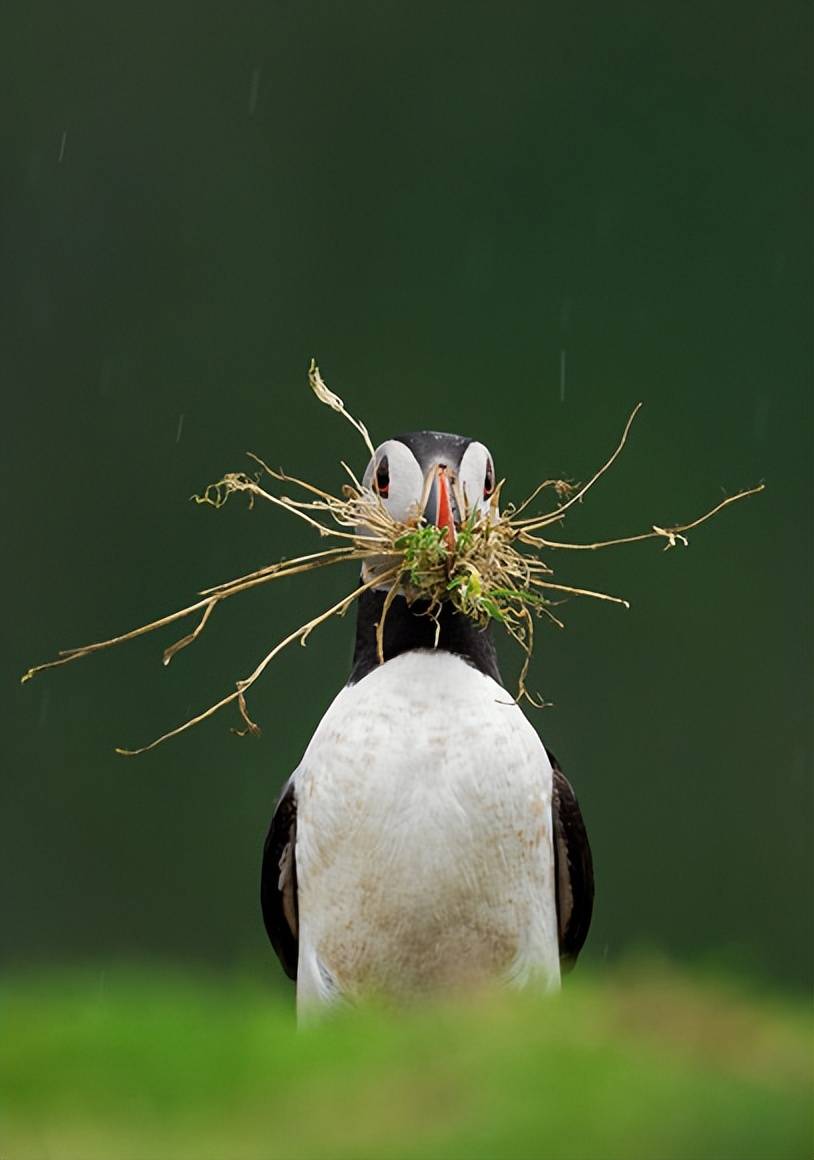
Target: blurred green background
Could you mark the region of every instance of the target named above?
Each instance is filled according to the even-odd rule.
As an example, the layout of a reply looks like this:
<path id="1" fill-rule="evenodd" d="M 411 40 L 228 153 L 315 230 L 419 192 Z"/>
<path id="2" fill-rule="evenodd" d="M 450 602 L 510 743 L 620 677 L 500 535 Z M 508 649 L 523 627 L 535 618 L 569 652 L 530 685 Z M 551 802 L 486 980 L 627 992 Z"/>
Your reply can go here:
<path id="1" fill-rule="evenodd" d="M 282 981 L 258 915 L 258 860 L 275 797 L 348 671 L 353 625 L 336 621 L 276 661 L 251 701 L 263 738 L 236 740 L 224 716 L 135 761 L 114 756 L 113 746 L 143 744 L 228 690 L 279 637 L 342 594 L 353 575 L 319 574 L 249 595 L 217 612 L 202 639 L 163 670 L 159 656 L 172 631 L 17 685 L 19 674 L 59 649 L 112 635 L 184 604 L 197 589 L 318 545 L 281 512 L 200 509 L 186 499 L 254 452 L 334 488 L 342 456 L 361 469 L 366 454 L 351 429 L 312 400 L 304 381 L 310 355 L 379 441 L 400 430 L 436 426 L 487 442 L 515 500 L 546 476 L 586 477 L 611 448 L 633 403 L 646 400 L 623 459 L 567 523 L 569 537 L 587 540 L 692 518 L 733 490 L 766 479 L 768 490 L 693 534 L 690 549 L 663 554 L 656 543 L 556 559 L 559 579 L 627 595 L 633 609 L 571 603 L 565 633 L 541 628 L 530 685 L 555 704 L 533 718 L 578 791 L 596 857 L 597 903 L 584 969 L 600 974 L 636 947 L 655 947 L 681 964 L 715 964 L 796 995 L 810 986 L 812 962 L 812 223 L 811 8 L 805 3 L 622 4 L 276 2 L 115 5 L 34 0 L 2 8 L 0 156 L 4 544 L 0 954 L 8 979 L 72 963 L 103 973 L 128 960 L 252 972 L 272 991 Z M 511 681 L 519 661 L 507 648 L 503 671 Z"/>

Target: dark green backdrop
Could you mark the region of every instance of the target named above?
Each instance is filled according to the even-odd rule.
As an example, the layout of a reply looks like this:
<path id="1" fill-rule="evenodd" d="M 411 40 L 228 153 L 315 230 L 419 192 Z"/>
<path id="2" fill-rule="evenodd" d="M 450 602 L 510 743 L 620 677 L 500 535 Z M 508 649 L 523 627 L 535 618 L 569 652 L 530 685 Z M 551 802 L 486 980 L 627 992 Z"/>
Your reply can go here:
<path id="1" fill-rule="evenodd" d="M 645 943 L 690 959 L 719 958 L 799 985 L 811 965 L 811 91 L 808 3 L 623 4 L 298 2 L 120 4 L 6 3 L 2 16 L 2 456 L 4 515 L 0 938 L 3 963 L 154 956 L 228 962 L 270 959 L 257 908 L 258 857 L 275 795 L 347 672 L 353 625 L 338 621 L 275 663 L 253 700 L 263 739 L 235 740 L 224 717 L 135 762 L 115 757 L 113 745 L 142 743 L 229 688 L 278 637 L 336 597 L 353 578 L 328 573 L 250 595 L 218 612 L 204 638 L 164 671 L 154 637 L 18 686 L 21 670 L 63 648 L 123 630 L 183 603 L 195 589 L 314 545 L 307 531 L 272 510 L 198 509 L 186 497 L 254 451 L 334 486 L 341 455 L 360 468 L 366 458 L 352 430 L 309 398 L 304 373 L 311 353 L 378 439 L 420 425 L 465 432 L 486 440 L 517 499 L 543 476 L 585 477 L 610 449 L 633 402 L 647 401 L 623 460 L 567 525 L 574 539 L 624 532 L 696 515 L 727 491 L 766 479 L 769 490 L 696 533 L 688 550 L 663 554 L 655 543 L 559 561 L 561 577 L 628 595 L 633 609 L 571 604 L 566 632 L 541 631 L 532 684 L 557 704 L 534 718 L 579 791 L 595 851 L 599 898 L 588 952 L 596 960 Z"/>

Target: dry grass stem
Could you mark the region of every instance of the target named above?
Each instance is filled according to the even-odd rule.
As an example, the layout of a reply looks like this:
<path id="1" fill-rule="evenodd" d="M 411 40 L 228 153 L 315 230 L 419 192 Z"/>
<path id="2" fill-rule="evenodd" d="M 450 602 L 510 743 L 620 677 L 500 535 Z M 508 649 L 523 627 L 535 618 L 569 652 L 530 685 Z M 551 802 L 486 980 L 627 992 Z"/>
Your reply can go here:
<path id="1" fill-rule="evenodd" d="M 551 512 L 519 522 L 523 526 L 529 531 L 561 520 L 568 509 L 582 500 L 585 495 L 594 485 L 609 469 L 621 453 L 626 443 L 632 425 L 643 404 L 639 402 L 634 408 L 627 421 L 618 444 L 611 455 L 586 483 L 574 488 L 562 481 L 555 481 L 554 485 L 559 494 L 561 489 L 566 488 L 573 493 L 557 508 Z M 520 508 L 527 506 L 525 502 Z"/>
<path id="2" fill-rule="evenodd" d="M 341 414 L 361 434 L 371 458 L 375 451 L 366 426 L 360 421 L 356 419 L 346 410 L 343 400 L 328 388 L 322 378 L 316 361 L 312 357 L 308 372 L 309 384 L 319 400 Z"/>
<path id="3" fill-rule="evenodd" d="M 260 676 L 274 657 L 290 644 L 297 640 L 304 645 L 313 630 L 332 616 L 342 614 L 366 590 L 378 582 L 373 580 L 358 587 L 329 608 L 284 638 L 267 653 L 249 676 L 238 681 L 234 690 L 200 713 L 146 745 L 137 749 L 117 748 L 116 752 L 124 756 L 136 756 L 152 749 L 170 738 L 177 736 L 203 721 L 231 703 L 237 701 L 241 715 L 247 726 L 247 731 L 255 735 L 260 735 L 260 728 L 249 716 L 246 705 L 245 694 Z"/>
<path id="4" fill-rule="evenodd" d="M 427 524 L 422 515 L 428 498 L 425 493 L 408 522 L 395 521 L 377 493 L 363 486 L 348 465 L 341 463 L 349 480 L 337 496 L 268 464 L 256 454 L 248 453 L 258 469 L 254 475 L 232 471 L 193 499 L 220 509 L 233 494 L 246 494 L 250 507 L 261 499 L 301 519 L 321 536 L 341 541 L 325 550 L 274 563 L 200 592 L 199 599 L 184 608 L 111 639 L 60 652 L 56 659 L 29 669 L 23 679 L 165 627 L 200 612 L 197 627 L 163 651 L 164 665 L 201 635 L 217 605 L 225 599 L 275 580 L 351 561 L 362 565 L 362 583 L 325 611 L 297 628 L 266 653 L 253 672 L 213 705 L 140 749 L 117 749 L 127 756 L 143 753 L 184 732 L 235 701 L 244 727 L 235 733 L 257 735 L 261 731 L 249 714 L 245 695 L 277 655 L 295 640 L 304 645 L 311 632 L 331 617 L 344 614 L 361 594 L 375 587 L 386 592 L 376 637 L 379 660 L 384 661 L 384 630 L 389 610 L 397 597 L 422 602 L 422 611 L 434 620 L 439 637 L 441 603 L 448 602 L 482 629 L 498 621 L 524 654 L 516 695 L 540 706 L 545 703 L 528 692 L 526 682 L 533 650 L 535 618 L 544 616 L 561 629 L 564 623 L 553 610 L 566 597 L 583 597 L 630 607 L 624 598 L 552 580 L 553 568 L 538 554 L 542 550 L 590 550 L 663 538 L 665 550 L 687 542 L 687 534 L 733 503 L 763 490 L 763 484 L 727 497 L 695 520 L 670 527 L 655 524 L 642 533 L 585 544 L 549 540 L 537 534 L 551 524 L 559 523 L 609 469 L 622 452 L 641 404 L 636 404 L 612 453 L 583 485 L 561 480 L 545 480 L 521 503 L 500 513 L 499 504 L 505 481 L 498 483 L 487 512 L 466 513 L 453 546 L 447 544 L 446 530 Z M 360 434 L 371 457 L 375 454 L 367 428 L 348 412 L 343 401 L 328 389 L 312 359 L 308 381 L 318 400 L 342 415 Z M 556 491 L 559 506 L 541 514 L 519 518 L 548 487 Z M 299 489 L 303 498 L 275 494 L 260 483 L 263 478 Z"/>

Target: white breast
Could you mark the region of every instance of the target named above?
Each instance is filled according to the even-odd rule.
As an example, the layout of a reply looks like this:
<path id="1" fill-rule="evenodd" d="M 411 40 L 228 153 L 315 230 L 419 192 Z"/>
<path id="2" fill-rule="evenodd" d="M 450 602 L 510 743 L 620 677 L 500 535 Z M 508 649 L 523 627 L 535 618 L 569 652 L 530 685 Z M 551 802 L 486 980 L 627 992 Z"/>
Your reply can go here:
<path id="1" fill-rule="evenodd" d="M 559 975 L 551 826 L 551 766 L 536 732 L 504 689 L 460 659 L 445 652 L 414 651 L 395 658 L 338 695 L 318 727 L 295 776 L 298 803 L 297 856 L 300 932 L 298 1003 L 304 1009 L 337 993 L 351 998 L 370 991 L 400 996 L 429 988 L 456 986 L 475 979 L 502 977 L 523 983 L 534 976 L 545 986 L 557 986 Z"/>

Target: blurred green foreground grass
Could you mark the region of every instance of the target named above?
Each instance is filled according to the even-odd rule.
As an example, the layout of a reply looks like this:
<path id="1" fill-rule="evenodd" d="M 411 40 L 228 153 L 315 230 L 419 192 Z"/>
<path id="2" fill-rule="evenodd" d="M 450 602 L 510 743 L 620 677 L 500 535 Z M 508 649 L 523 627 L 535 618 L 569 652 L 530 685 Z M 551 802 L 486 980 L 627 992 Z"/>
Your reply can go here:
<path id="1" fill-rule="evenodd" d="M 0 1160 L 294 1160 L 298 1158 L 465 1158 L 469 1160 L 643 1158 L 787 1159 L 812 1156 L 812 1036 L 809 1010 L 662 969 L 629 968 L 599 979 L 577 972 L 557 999 L 502 993 L 471 996 L 462 1004 L 426 1007 L 398 1015 L 374 1011 L 347 1013 L 320 1027 L 296 1034 L 290 1000 L 251 981 L 120 970 L 105 975 L 55 973 L 0 980 Z"/>

